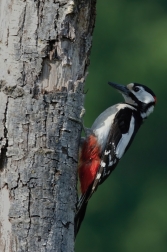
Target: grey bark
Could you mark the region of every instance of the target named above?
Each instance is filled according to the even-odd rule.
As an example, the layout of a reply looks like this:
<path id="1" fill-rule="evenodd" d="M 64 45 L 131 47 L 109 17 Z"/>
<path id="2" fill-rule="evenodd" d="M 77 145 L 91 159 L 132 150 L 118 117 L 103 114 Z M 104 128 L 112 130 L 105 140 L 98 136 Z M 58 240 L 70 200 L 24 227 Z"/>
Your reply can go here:
<path id="1" fill-rule="evenodd" d="M 0 148 L 1 152 L 0 161 L 0 252 L 22 252 L 28 251 L 33 252 L 74 251 L 74 218 L 77 195 L 76 183 L 77 178 L 78 147 L 81 131 L 80 117 L 82 113 L 83 99 L 83 86 L 86 76 L 92 39 L 92 35 L 95 18 L 95 0 L 36 0 L 0 0 L 0 7 L 0 129 Z"/>

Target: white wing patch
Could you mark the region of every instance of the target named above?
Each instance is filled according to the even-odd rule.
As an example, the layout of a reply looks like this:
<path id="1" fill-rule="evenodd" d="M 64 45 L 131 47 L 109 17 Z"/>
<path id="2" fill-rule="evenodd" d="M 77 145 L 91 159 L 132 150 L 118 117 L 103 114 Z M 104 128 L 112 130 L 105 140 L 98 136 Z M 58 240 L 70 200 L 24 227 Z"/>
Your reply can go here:
<path id="1" fill-rule="evenodd" d="M 98 173 L 96 177 L 96 179 L 100 179 L 100 178 L 102 174 L 100 173 Z"/>
<path id="2" fill-rule="evenodd" d="M 133 134 L 135 125 L 134 124 L 135 120 L 133 116 L 132 117 L 130 123 L 130 125 L 128 133 L 124 134 L 122 134 L 122 137 L 119 142 L 116 149 L 116 154 L 117 158 L 119 158 L 120 159 L 123 155 L 128 144 Z"/>
<path id="3" fill-rule="evenodd" d="M 113 161 L 110 161 L 108 165 L 109 167 L 113 165 Z"/>
<path id="4" fill-rule="evenodd" d="M 109 156 L 109 164 L 108 165 L 109 167 L 113 165 L 113 161 L 111 161 L 111 153 Z"/>
<path id="5" fill-rule="evenodd" d="M 102 161 L 101 162 L 101 166 L 104 167 L 106 166 L 106 163 Z"/>
<path id="6" fill-rule="evenodd" d="M 106 151 L 105 149 L 104 155 L 108 155 L 111 151 L 110 150 Z"/>

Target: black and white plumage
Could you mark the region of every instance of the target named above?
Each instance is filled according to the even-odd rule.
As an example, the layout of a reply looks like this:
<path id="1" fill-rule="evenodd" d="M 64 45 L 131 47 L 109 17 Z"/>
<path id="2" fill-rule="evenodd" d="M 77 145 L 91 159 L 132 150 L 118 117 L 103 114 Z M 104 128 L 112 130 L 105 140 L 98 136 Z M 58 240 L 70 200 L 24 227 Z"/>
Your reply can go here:
<path id="1" fill-rule="evenodd" d="M 131 83 L 126 86 L 121 85 L 109 82 L 110 85 L 118 90 L 123 96 L 125 100 L 125 103 L 120 103 L 110 107 L 98 116 L 91 128 L 91 134 L 85 138 L 85 142 L 82 146 L 80 158 L 79 173 L 82 194 L 78 203 L 75 221 L 75 229 L 77 234 L 85 213 L 88 201 L 97 188 L 99 184 L 103 183 L 114 169 L 125 152 L 126 152 L 133 140 L 135 135 L 142 124 L 143 120 L 147 118 L 154 109 L 156 101 L 156 97 L 152 90 L 143 85 L 135 83 Z"/>

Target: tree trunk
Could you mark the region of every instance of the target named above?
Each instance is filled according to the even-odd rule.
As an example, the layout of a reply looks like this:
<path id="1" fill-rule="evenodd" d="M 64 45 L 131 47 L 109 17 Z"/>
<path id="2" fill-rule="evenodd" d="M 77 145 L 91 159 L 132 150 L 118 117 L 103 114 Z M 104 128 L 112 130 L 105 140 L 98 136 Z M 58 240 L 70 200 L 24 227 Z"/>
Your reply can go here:
<path id="1" fill-rule="evenodd" d="M 77 179 L 78 148 L 81 131 L 80 117 L 82 113 L 83 99 L 83 85 L 85 80 L 92 39 L 92 35 L 95 18 L 95 0 L 36 0 L 0 0 L 0 7 L 0 118 L 0 147 L 1 151 L 0 166 L 0 252 L 23 252 L 28 251 L 33 252 L 74 251 L 74 218 L 77 195 L 76 183 Z"/>

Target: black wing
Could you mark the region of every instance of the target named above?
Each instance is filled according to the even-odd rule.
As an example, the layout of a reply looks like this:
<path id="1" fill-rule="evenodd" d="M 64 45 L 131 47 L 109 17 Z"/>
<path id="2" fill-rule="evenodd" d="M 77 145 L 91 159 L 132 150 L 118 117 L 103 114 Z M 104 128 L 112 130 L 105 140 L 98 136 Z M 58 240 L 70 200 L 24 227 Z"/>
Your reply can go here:
<path id="1" fill-rule="evenodd" d="M 142 119 L 135 110 L 131 110 L 133 109 L 126 107 L 122 109 L 116 114 L 116 115 L 110 130 L 109 137 L 101 159 L 101 164 L 97 173 L 96 178 L 92 186 L 92 190 L 89 199 L 91 196 L 97 188 L 99 184 L 103 183 L 105 180 L 115 168 L 118 163 L 120 158 L 119 157 L 118 153 L 117 152 L 116 154 L 118 145 L 123 137 L 123 135 L 128 133 L 130 129 L 132 132 L 131 136 L 127 145 L 125 145 L 125 149 L 121 152 L 125 153 L 129 147 L 135 135 L 142 123 Z M 133 123 L 133 127 L 132 129 L 132 125 Z M 130 128 L 131 125 L 131 130 Z"/>

